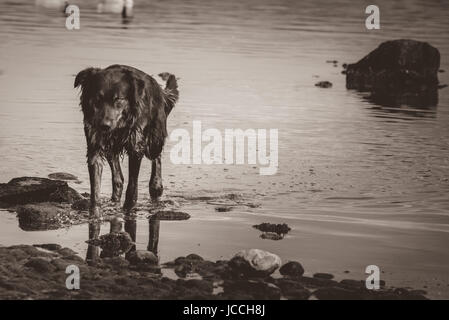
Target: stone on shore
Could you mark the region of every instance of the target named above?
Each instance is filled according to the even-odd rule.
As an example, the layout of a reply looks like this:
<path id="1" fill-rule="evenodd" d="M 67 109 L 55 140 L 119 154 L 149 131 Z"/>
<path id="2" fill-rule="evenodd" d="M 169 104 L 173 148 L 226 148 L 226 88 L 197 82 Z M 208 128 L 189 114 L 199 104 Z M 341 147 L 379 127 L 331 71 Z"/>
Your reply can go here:
<path id="1" fill-rule="evenodd" d="M 287 224 L 280 224 L 264 223 L 260 223 L 262 224 L 254 225 L 253 226 L 254 228 L 260 231 L 265 232 L 272 232 L 281 235 L 287 234 L 291 229 Z"/>
<path id="2" fill-rule="evenodd" d="M 74 175 L 69 173 L 63 172 L 55 172 L 57 173 L 52 173 L 47 176 L 51 179 L 58 180 L 68 180 L 66 181 L 74 180 L 78 180 L 78 178 Z"/>
<path id="3" fill-rule="evenodd" d="M 60 217 L 64 215 L 67 210 L 70 210 L 70 205 L 66 204 L 43 202 L 45 203 L 39 203 L 22 205 L 17 207 L 16 209 L 19 221 L 20 228 L 26 231 L 58 229 L 60 226 Z"/>
<path id="4" fill-rule="evenodd" d="M 184 212 L 168 210 L 162 210 L 164 211 L 159 211 L 155 213 L 152 217 L 152 218 L 160 220 L 188 220 L 190 217 L 190 215 Z"/>
<path id="5" fill-rule="evenodd" d="M 81 199 L 76 201 L 72 204 L 71 208 L 75 210 L 86 211 L 89 209 L 90 203 L 90 199 Z"/>
<path id="6" fill-rule="evenodd" d="M 58 180 L 53 180 L 44 178 L 32 177 L 22 177 L 11 179 L 8 183 L 0 184 L 0 203 L 2 207 L 9 207 L 20 204 L 25 204 L 45 202 L 72 203 L 83 198 L 78 192 L 68 186 L 67 182 Z"/>
<path id="7" fill-rule="evenodd" d="M 237 273 L 243 276 L 250 277 L 265 277 L 271 274 L 280 267 L 281 263 L 281 259 L 276 255 L 272 253 L 258 249 L 251 249 L 249 250 L 243 250 L 238 253 L 231 259 L 229 264 L 232 270 Z"/>
<path id="8" fill-rule="evenodd" d="M 325 88 L 331 88 L 333 86 L 331 82 L 327 81 L 320 81 L 321 82 L 317 82 L 315 85 L 316 87 Z"/>
<path id="9" fill-rule="evenodd" d="M 312 295 L 319 299 L 408 299 L 426 299 L 424 291 L 401 288 L 382 288 L 378 290 L 368 290 L 362 285 L 365 281 L 343 281 L 339 283 L 331 280 L 303 277 L 294 277 L 274 278 L 270 276 L 247 279 L 236 276 L 228 267 L 229 261 L 208 261 L 195 254 L 177 258 L 174 262 L 165 264 L 164 268 L 176 268 L 182 266 L 189 272 L 200 275 L 203 279 L 171 279 L 163 276 L 158 266 L 149 263 L 131 264 L 122 257 L 103 258 L 96 256 L 97 264 L 89 265 L 70 248 L 57 249 L 59 245 L 46 246 L 54 251 L 41 250 L 33 246 L 25 245 L 18 245 L 8 247 L 0 247 L 0 299 L 158 299 L 298 299 L 302 300 L 307 299 Z M 67 290 L 64 285 L 67 278 L 66 267 L 74 264 L 78 266 L 82 275 L 81 290 Z"/>
<path id="10" fill-rule="evenodd" d="M 335 277 L 331 274 L 327 273 L 316 273 L 312 276 L 315 278 L 329 280 L 333 279 Z"/>
<path id="11" fill-rule="evenodd" d="M 61 245 L 52 243 L 50 244 L 35 244 L 32 246 L 36 247 L 51 251 L 57 251 L 61 249 L 62 248 Z"/>
<path id="12" fill-rule="evenodd" d="M 301 277 L 304 273 L 304 269 L 302 265 L 299 262 L 295 261 L 289 261 L 281 267 L 279 271 L 281 275 L 293 277 Z"/>
<path id="13" fill-rule="evenodd" d="M 436 48 L 425 42 L 404 39 L 383 42 L 377 48 L 362 59 L 356 63 L 348 65 L 346 71 L 346 85 L 348 89 L 355 89 L 363 91 L 384 91 L 388 92 L 401 91 L 421 91 L 432 88 L 436 88 L 438 84 L 438 79 L 437 75 L 440 64 L 440 53 Z"/>
<path id="14" fill-rule="evenodd" d="M 130 263 L 134 265 L 141 264 L 158 264 L 159 260 L 157 256 L 153 253 L 149 251 L 143 250 L 138 250 L 130 252 L 127 256 L 127 259 Z"/>

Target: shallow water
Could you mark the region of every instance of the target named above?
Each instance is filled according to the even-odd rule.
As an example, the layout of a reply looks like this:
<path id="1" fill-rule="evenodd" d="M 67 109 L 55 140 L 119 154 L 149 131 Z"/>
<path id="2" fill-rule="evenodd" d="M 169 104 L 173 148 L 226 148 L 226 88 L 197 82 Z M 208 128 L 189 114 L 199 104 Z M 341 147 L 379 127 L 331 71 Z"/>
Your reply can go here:
<path id="1" fill-rule="evenodd" d="M 366 265 L 379 265 L 387 284 L 427 289 L 433 298 L 449 298 L 449 253 L 447 249 L 449 238 L 449 88 L 439 90 L 439 104 L 435 107 L 386 107 L 371 103 L 361 94 L 346 90 L 340 64 L 355 62 L 386 39 L 406 38 L 427 41 L 440 50 L 443 73 L 439 74 L 440 82 L 449 84 L 449 4 L 442 1 L 376 1 L 381 10 L 381 30 L 367 31 L 364 27 L 366 1 L 241 1 L 195 0 L 135 1 L 135 19 L 124 25 L 118 15 L 98 14 L 92 1 L 73 1 L 81 8 L 81 30 L 66 31 L 64 17 L 59 12 L 35 7 L 33 1 L 10 1 L 0 0 L 0 183 L 18 176 L 45 176 L 58 170 L 76 174 L 83 183 L 72 186 L 81 192 L 89 191 L 82 121 L 77 92 L 73 88 L 74 74 L 88 66 L 105 67 L 114 63 L 132 65 L 150 74 L 169 71 L 180 77 L 181 99 L 169 119 L 169 132 L 178 127 L 192 130 L 192 121 L 201 119 L 203 128 L 279 128 L 279 170 L 275 176 L 260 176 L 258 168 L 251 165 L 173 165 L 168 156 L 173 143 L 168 141 L 163 156 L 165 199 L 175 199 L 178 209 L 193 215 L 189 221 L 161 221 L 158 251 L 163 262 L 193 251 L 209 259 L 228 258 L 239 249 L 255 247 L 278 253 L 283 260 L 299 260 L 308 272 L 332 272 L 339 278 L 363 278 Z M 1 212 L 0 244 L 55 242 L 67 245 L 85 255 L 88 232 L 85 225 L 54 231 L 20 231 L 13 213 Z M 263 240 L 251 225 L 263 222 L 288 223 L 292 229 L 285 239 L 278 241 Z M 243 201 L 230 212 L 215 212 L 216 203 L 231 195 L 239 195 Z M 144 161 L 140 178 L 140 202 L 145 203 L 148 198 L 147 187 L 150 175 L 150 162 Z M 148 241 L 148 222 L 142 214 L 137 227 L 137 247 L 145 249 Z M 111 193 L 109 169 L 104 171 L 102 191 L 105 197 Z M 313 83 L 322 80 L 332 81 L 332 89 L 316 88 Z M 338 68 L 325 61 L 339 60 Z"/>

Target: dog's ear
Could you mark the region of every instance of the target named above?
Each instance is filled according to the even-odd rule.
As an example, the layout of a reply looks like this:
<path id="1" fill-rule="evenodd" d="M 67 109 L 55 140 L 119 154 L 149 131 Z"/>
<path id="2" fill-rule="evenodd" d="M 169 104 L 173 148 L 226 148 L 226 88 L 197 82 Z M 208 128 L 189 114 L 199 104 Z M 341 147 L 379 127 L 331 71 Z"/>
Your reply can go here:
<path id="1" fill-rule="evenodd" d="M 131 72 L 126 72 L 126 77 L 128 81 L 130 87 L 129 92 L 129 100 L 132 106 L 135 107 L 138 102 L 138 101 L 142 100 L 144 96 L 145 82 L 145 81 L 134 76 L 135 75 Z"/>
<path id="2" fill-rule="evenodd" d="M 96 73 L 99 69 L 97 68 L 89 67 L 91 68 L 87 68 L 79 72 L 76 76 L 74 83 L 74 88 L 76 88 L 80 86 L 83 87 L 87 84 L 92 75 Z"/>

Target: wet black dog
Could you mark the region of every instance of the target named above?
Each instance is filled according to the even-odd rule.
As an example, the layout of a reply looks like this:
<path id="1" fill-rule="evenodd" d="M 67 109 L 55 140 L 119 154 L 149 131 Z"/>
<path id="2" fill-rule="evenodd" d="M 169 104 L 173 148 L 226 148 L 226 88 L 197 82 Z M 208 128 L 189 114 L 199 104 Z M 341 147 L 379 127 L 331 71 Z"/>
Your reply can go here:
<path id="1" fill-rule="evenodd" d="M 131 67 L 122 65 L 112 65 L 105 69 L 95 68 L 88 68 L 78 73 L 74 83 L 74 88 L 81 86 L 80 104 L 84 115 L 84 127 L 87 144 L 87 153 L 91 192 L 91 203 L 90 212 L 91 216 L 99 216 L 99 203 L 101 177 L 104 159 L 108 160 L 112 173 L 112 200 L 116 202 L 120 201 L 123 188 L 123 176 L 120 166 L 120 156 L 126 153 L 129 157 L 129 178 L 124 205 L 124 209 L 128 211 L 134 207 L 137 201 L 138 185 L 138 177 L 142 158 L 145 156 L 152 161 L 152 169 L 149 187 L 150 197 L 155 200 L 162 195 L 163 189 L 161 173 L 161 154 L 167 134 L 166 123 L 168 116 L 178 99 L 179 95 L 176 77 L 168 73 L 159 74 L 167 83 L 164 90 L 152 77 L 141 71 Z"/>

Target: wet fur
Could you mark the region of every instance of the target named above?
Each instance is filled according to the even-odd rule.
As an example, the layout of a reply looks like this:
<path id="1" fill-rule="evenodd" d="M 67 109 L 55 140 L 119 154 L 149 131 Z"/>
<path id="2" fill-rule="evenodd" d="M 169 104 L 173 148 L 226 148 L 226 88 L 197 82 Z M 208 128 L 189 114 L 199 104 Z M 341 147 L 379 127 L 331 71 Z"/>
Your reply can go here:
<path id="1" fill-rule="evenodd" d="M 99 191 L 99 186 L 96 180 L 101 179 L 102 165 L 97 162 L 106 158 L 113 169 L 111 161 L 116 161 L 126 153 L 137 168 L 130 168 L 130 172 L 137 169 L 137 177 L 139 172 L 140 160 L 143 156 L 153 160 L 153 167 L 160 165 L 160 157 L 167 135 L 166 120 L 178 99 L 179 95 L 176 79 L 172 74 L 164 73 L 171 80 L 167 82 L 166 89 L 161 88 L 155 79 L 143 72 L 132 67 L 121 65 L 112 65 L 105 69 L 93 68 L 88 68 L 79 72 L 75 79 L 74 87 L 81 87 L 80 105 L 84 116 L 84 127 L 87 145 L 87 156 L 91 182 L 91 192 Z M 116 128 L 110 131 L 102 130 L 99 126 L 101 114 L 98 110 L 106 96 L 111 97 L 120 86 L 127 88 L 126 107 L 117 123 Z M 113 199 L 121 196 L 121 186 L 122 182 L 118 181 L 119 192 L 114 189 Z M 98 195 L 91 197 L 91 207 L 97 207 Z M 134 194 L 128 195 L 128 189 L 126 202 L 136 202 L 129 198 L 137 198 Z M 160 171 L 160 167 L 152 173 L 152 177 Z M 129 188 L 132 183 L 137 184 L 137 180 L 133 183 L 130 176 Z M 120 167 L 118 163 L 118 169 L 120 176 L 122 176 Z M 99 93 L 104 93 L 103 97 Z M 160 177 L 155 177 L 157 181 Z M 155 194 L 159 194 L 158 190 Z"/>

